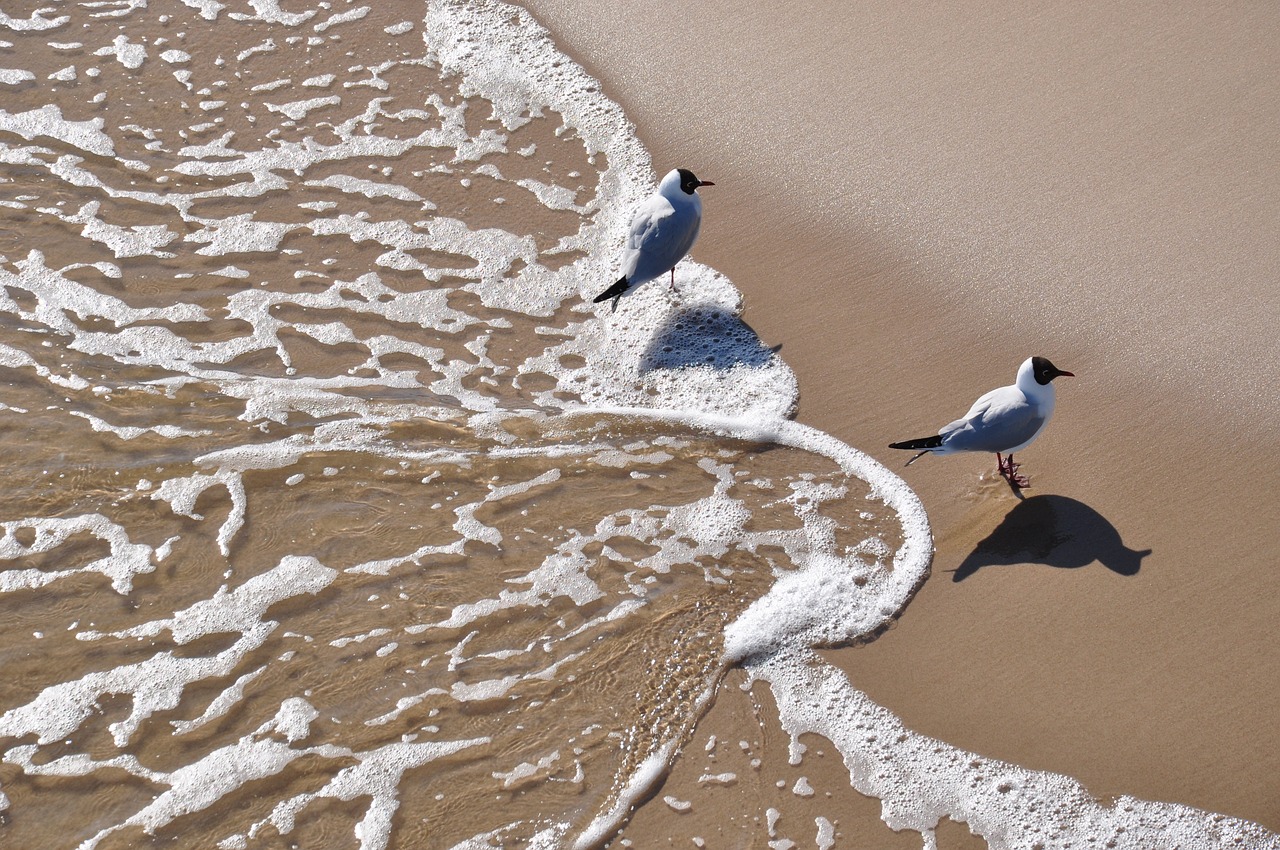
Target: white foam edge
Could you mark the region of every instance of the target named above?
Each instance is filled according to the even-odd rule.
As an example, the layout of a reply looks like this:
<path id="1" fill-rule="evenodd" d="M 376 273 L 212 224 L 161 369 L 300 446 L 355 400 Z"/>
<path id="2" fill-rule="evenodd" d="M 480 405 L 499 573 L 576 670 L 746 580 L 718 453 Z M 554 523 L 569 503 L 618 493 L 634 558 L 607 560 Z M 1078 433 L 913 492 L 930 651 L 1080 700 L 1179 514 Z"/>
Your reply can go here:
<path id="1" fill-rule="evenodd" d="M 637 567 L 665 573 L 676 563 L 696 563 L 700 557 L 721 558 L 733 542 L 740 539 L 751 514 L 734 499 L 725 497 L 733 477 L 706 457 L 698 466 L 719 479 L 711 495 L 672 507 L 661 521 L 637 509 L 626 511 L 626 534 L 656 546 L 658 551 L 634 563 Z M 574 531 L 532 570 L 510 580 L 525 587 L 519 590 L 504 588 L 497 596 L 455 605 L 446 620 L 405 627 L 409 635 L 432 629 L 459 629 L 504 609 L 520 607 L 544 607 L 558 597 L 567 597 L 580 607 L 606 595 L 587 572 L 591 561 L 584 553 L 591 543 L 602 543 L 618 529 L 611 517 L 601 519 L 592 534 Z M 431 551 L 415 553 L 411 560 L 445 549 L 460 553 L 467 540 L 483 540 L 496 545 L 502 538 L 496 529 L 474 523 L 474 513 L 482 504 L 522 492 L 531 485 L 547 484 L 559 479 L 559 472 L 554 470 L 523 483 L 495 490 L 483 499 L 453 509 L 459 519 L 453 527 L 462 537 L 446 547 L 430 547 Z M 578 445 L 561 450 L 537 452 L 542 457 L 593 456 L 594 446 Z M 635 611 L 625 602 L 620 602 L 600 622 Z M 350 570 L 373 572 L 375 563 L 366 563 Z M 655 539 L 662 528 L 673 532 L 659 540 Z M 499 449 L 500 456 L 512 456 L 510 449 Z M 525 448 L 521 456 L 530 456 L 535 452 Z M 393 565 L 406 562 L 406 558 L 396 558 Z M 379 568 L 388 562 L 375 562 Z"/>
<path id="2" fill-rule="evenodd" d="M 841 753 L 855 790 L 882 801 L 882 820 L 893 829 L 920 831 L 927 845 L 943 816 L 965 824 L 993 850 L 1024 848 L 1107 847 L 1116 850 L 1146 850 L 1153 847 L 1178 847 L 1188 850 L 1211 850 L 1246 846 L 1254 850 L 1278 850 L 1280 837 L 1253 823 L 1172 803 L 1148 802 L 1124 795 L 1107 806 L 1093 797 L 1078 781 L 1061 774 L 1034 770 L 972 753 L 907 729 L 896 716 L 853 687 L 844 674 L 809 651 L 794 650 L 749 659 L 743 664 L 750 678 L 768 683 L 776 699 L 781 725 L 792 739 L 792 763 L 800 762 L 799 736 L 808 733 L 828 738 Z"/>
<path id="3" fill-rule="evenodd" d="M 323 406 L 368 409 L 368 405 L 327 389 L 341 390 L 370 385 L 421 386 L 413 373 L 381 371 L 379 378 L 281 379 L 250 379 L 220 370 L 194 367 L 195 362 L 226 362 L 250 350 L 280 348 L 276 333 L 282 325 L 268 314 L 273 304 L 285 302 L 308 306 L 337 306 L 368 313 L 371 307 L 354 306 L 341 295 L 345 290 L 384 295 L 387 288 L 371 273 L 352 281 L 336 281 L 325 291 L 294 298 L 256 290 L 240 291 L 230 298 L 229 311 L 255 326 L 253 335 L 211 345 L 194 345 L 161 327 L 121 327 L 142 320 L 194 321 L 205 317 L 194 304 L 140 310 L 65 277 L 66 269 L 49 269 L 42 254 L 35 250 L 18 263 L 19 275 L 0 269 L 0 281 L 35 293 L 39 303 L 30 311 L 21 309 L 1 292 L 0 303 L 7 310 L 74 337 L 73 348 L 90 353 L 106 354 L 129 361 L 137 359 L 132 352 L 146 350 L 149 357 L 168 368 L 188 373 L 185 377 L 152 381 L 157 386 L 174 386 L 185 380 L 202 379 L 217 382 L 228 396 L 243 398 L 248 403 L 244 416 L 284 421 L 291 409 L 313 412 Z M 397 298 L 379 312 L 390 319 L 415 321 L 419 325 L 455 330 L 478 322 L 445 307 L 446 292 L 433 291 Z M 382 336 L 366 340 L 371 352 L 371 365 L 387 353 L 406 352 L 439 366 L 443 351 Z M 431 385 L 440 392 L 457 395 L 481 410 L 492 407 L 494 400 L 461 390 L 462 375 L 445 375 Z M 327 342 L 350 340 L 351 333 L 341 322 L 318 325 L 296 324 L 296 330 Z M 84 332 L 68 318 L 67 311 L 110 318 L 120 329 L 113 333 Z M 505 320 L 495 320 L 488 324 L 498 327 Z"/>
<path id="4" fill-rule="evenodd" d="M 0 343 L 0 366 L 13 369 L 28 367 L 32 368 L 36 374 L 55 386 L 71 390 L 82 390 L 91 386 L 88 381 L 76 375 L 66 377 L 59 375 L 37 361 L 26 352 Z"/>
<path id="5" fill-rule="evenodd" d="M 300 173 L 313 164 L 346 158 L 376 155 L 393 156 L 415 146 L 452 147 L 456 158 L 470 159 L 504 149 L 500 137 L 468 137 L 460 108 L 450 108 L 437 97 L 428 99 L 439 110 L 443 125 L 405 141 L 356 134 L 358 128 L 382 115 L 400 115 L 380 111 L 385 98 L 371 100 L 364 112 L 332 128 L 342 140 L 335 146 L 287 144 L 261 151 L 241 152 L 225 147 L 230 134 L 211 144 L 185 147 L 180 153 L 189 159 L 174 168 L 181 173 L 231 175 L 247 173 L 252 179 L 220 189 L 188 194 L 114 190 L 93 174 L 76 166 L 78 158 L 64 155 L 51 164 L 25 156 L 29 163 L 73 184 L 98 188 L 111 197 L 125 197 L 142 202 L 173 207 L 188 221 L 205 225 L 203 229 L 186 234 L 185 241 L 207 243 L 196 252 L 203 255 L 273 250 L 290 230 L 309 227 L 319 235 L 345 233 L 356 241 L 368 238 L 378 239 L 390 249 L 378 262 L 388 266 L 427 269 L 409 258 L 405 251 L 421 247 L 448 252 L 452 246 L 438 241 L 457 243 L 459 234 L 447 233 L 449 222 L 437 220 L 431 235 L 412 235 L 406 225 L 394 233 L 391 225 L 369 225 L 350 217 L 336 221 L 320 220 L 298 224 L 253 221 L 248 213 L 223 219 L 203 219 L 190 216 L 189 207 L 202 197 L 253 197 L 281 188 L 284 180 L 270 171 L 289 167 Z M 517 258 L 537 272 L 537 252 L 532 242 L 493 229 L 470 234 L 460 222 L 455 225 L 479 266 L 473 272 L 491 290 L 500 291 L 502 275 Z M 85 122 L 66 122 L 53 106 L 14 115 L 0 111 L 0 126 L 31 138 L 43 133 L 103 155 L 111 151 L 111 139 L 101 132 L 101 119 Z M 159 226 L 143 231 L 114 228 L 88 216 L 89 236 L 105 243 L 123 257 L 149 252 L 171 239 L 173 234 Z M 218 158 L 217 163 L 199 161 L 206 156 Z M 10 152 L 9 160 L 21 153 Z M 500 235 L 506 242 L 494 242 Z"/>
<path id="6" fill-rule="evenodd" d="M 446 75 L 457 74 L 459 92 L 463 97 L 482 96 L 492 104 L 493 115 L 508 131 L 517 129 L 546 107 L 562 115 L 565 126 L 574 128 L 590 156 L 603 152 L 607 158 L 607 169 L 600 174 L 596 200 L 599 213 L 570 242 L 588 253 L 551 278 L 577 289 L 577 295 L 594 294 L 595 282 L 606 279 L 616 258 L 602 256 L 597 246 L 622 244 L 633 205 L 653 188 L 652 160 L 620 107 L 600 92 L 599 82 L 557 48 L 547 31 L 523 8 L 491 1 L 440 0 L 429 5 L 422 32 L 430 57 Z M 511 287 L 475 287 L 486 306 L 502 306 L 503 290 Z M 557 291 L 554 296 L 557 303 L 566 293 Z"/>
<path id="7" fill-rule="evenodd" d="M 0 68 L 0 84 L 9 85 L 18 85 L 25 82 L 36 80 L 36 75 L 29 71 L 22 69 L 12 69 Z"/>
<path id="8" fill-rule="evenodd" d="M 748 649 L 729 643 L 731 660 L 793 639 L 815 623 L 822 628 L 807 636 L 813 642 L 838 642 L 869 634 L 898 612 L 908 596 L 882 572 L 849 569 L 848 561 L 833 554 L 813 555 L 811 549 L 831 549 L 822 527 L 806 518 L 802 530 L 743 533 L 751 514 L 725 494 L 734 481 L 727 467 L 708 458 L 698 465 L 717 479 L 711 495 L 672 507 L 661 520 L 639 510 L 625 510 L 625 534 L 658 547 L 656 552 L 636 562 L 638 568 L 664 573 L 677 563 L 696 563 L 700 557 L 721 558 L 736 540 L 749 547 L 767 543 L 782 546 L 792 559 L 806 568 L 784 576 L 758 616 L 770 620 L 775 628 L 762 634 L 753 633 Z M 586 571 L 585 547 L 608 539 L 618 528 L 613 518 L 604 518 L 591 533 L 574 532 L 534 569 L 518 578 L 521 590 L 505 588 L 496 596 L 456 605 L 444 620 L 405 627 L 410 635 L 436 628 L 462 628 L 497 612 L 519 606 L 544 606 L 557 597 L 567 597 L 582 606 L 604 595 Z M 719 427 L 719 433 L 748 434 L 775 441 L 785 429 L 796 446 L 811 449 L 820 444 L 819 433 L 780 419 L 763 434 L 758 420 L 629 408 L 609 408 L 608 413 L 693 426 L 697 423 Z M 425 547 L 411 555 L 356 566 L 350 571 L 385 572 L 398 565 L 444 551 L 455 551 L 470 538 L 495 542 L 487 527 L 478 527 L 467 521 L 488 498 L 454 508 L 459 520 L 454 527 L 463 537 L 448 545 Z M 598 446 L 589 443 L 551 446 L 498 447 L 488 454 L 500 457 L 531 457 L 598 456 Z M 908 569 L 900 558 L 895 576 L 913 591 L 924 573 Z M 549 436 L 561 430 L 572 437 L 574 429 L 564 427 L 570 418 L 544 417 Z M 815 503 L 845 496 L 839 487 L 807 493 Z M 795 604 L 794 595 L 797 585 L 822 599 Z M 897 482 L 896 487 L 905 488 L 900 479 L 877 464 L 883 482 Z M 554 480 L 547 474 L 515 487 Z M 834 444 L 848 452 L 854 451 L 834 440 Z M 840 454 L 828 445 L 826 454 Z M 846 458 L 846 473 L 854 465 Z M 927 525 L 921 536 L 928 541 Z"/>
<path id="9" fill-rule="evenodd" d="M 590 619 L 552 642 L 557 643 L 569 640 L 604 624 L 618 621 L 632 615 L 647 605 L 641 599 L 625 599 L 604 613 Z M 365 721 L 366 725 L 383 725 L 398 717 L 405 710 L 416 705 L 429 696 L 451 694 L 452 698 L 459 700 L 465 699 L 461 691 L 450 692 L 435 686 L 417 694 L 399 699 L 394 709 L 378 717 Z M 525 655 L 541 647 L 545 641 L 539 640 L 530 643 L 525 649 L 494 653 L 480 653 L 477 657 L 503 657 L 507 658 Z M 559 668 L 554 666 L 526 675 L 522 678 L 537 678 L 544 679 Z M 403 631 L 414 636 L 434 627 L 428 624 L 407 626 Z M 450 654 L 460 659 L 462 647 L 469 638 L 463 638 Z M 514 682 L 510 680 L 503 689 L 504 694 Z M 454 669 L 456 662 L 450 664 L 450 669 Z"/>
<path id="10" fill-rule="evenodd" d="M 1087 839 L 1123 850 L 1141 850 L 1153 846 L 1180 846 L 1193 850 L 1246 846 L 1277 850 L 1280 837 L 1255 824 L 1173 803 L 1152 803 L 1124 796 L 1108 807 L 1095 799 L 1073 778 L 984 758 L 907 730 L 898 718 L 856 690 L 839 670 L 821 661 L 808 647 L 830 645 L 871 633 L 896 616 L 927 577 L 933 542 L 922 504 L 901 478 L 868 456 L 815 429 L 786 420 L 774 422 L 621 408 L 571 411 L 575 414 L 606 414 L 672 421 L 744 439 L 772 442 L 822 454 L 836 461 L 846 473 L 869 482 L 873 496 L 898 512 L 904 537 L 886 581 L 879 584 L 877 605 L 843 603 L 834 607 L 863 614 L 849 617 L 825 602 L 831 591 L 820 585 L 797 597 L 796 591 L 815 577 L 810 566 L 784 575 L 725 630 L 727 660 L 740 662 L 752 678 L 768 682 L 777 701 L 782 725 L 792 738 L 793 762 L 800 760 L 799 736 L 807 731 L 830 739 L 843 754 L 855 790 L 882 800 L 885 821 L 891 828 L 919 830 L 928 842 L 942 816 L 966 823 L 971 831 L 987 839 L 992 850 L 1028 847 L 1057 835 L 1044 847 L 1081 846 Z M 576 846 L 592 846 L 611 834 L 603 814 Z M 653 780 L 647 773 L 628 782 L 628 790 Z M 620 822 L 628 810 L 615 806 L 609 810 Z M 801 618 L 787 615 L 798 607 L 807 613 Z"/>
<path id="11" fill-rule="evenodd" d="M 145 639 L 168 629 L 179 646 L 209 634 L 232 631 L 240 636 L 233 646 L 211 658 L 178 658 L 164 651 L 142 662 L 84 676 L 79 679 L 47 687 L 30 703 L 10 710 L 0 717 L 0 734 L 19 736 L 35 732 L 41 744 L 66 737 L 83 723 L 103 694 L 130 693 L 135 701 L 128 719 L 111 725 L 117 746 L 123 747 L 143 720 L 156 711 L 177 707 L 186 684 L 200 679 L 227 675 L 246 653 L 259 646 L 279 624 L 262 620 L 268 607 L 284 599 L 320 592 L 339 575 L 313 558 L 288 556 L 273 569 L 228 592 L 225 588 L 169 618 L 107 635 L 89 631 L 76 636 L 83 641 L 108 637 Z M 240 677 L 235 684 L 221 693 L 198 719 L 187 724 L 174 723 L 180 735 L 226 712 L 241 696 L 242 687 L 260 671 Z"/>
<path id="12" fill-rule="evenodd" d="M 390 445 L 370 426 L 378 423 L 342 421 L 320 426 L 312 436 L 294 435 L 274 443 L 230 448 L 205 454 L 194 459 L 195 465 L 217 467 L 214 473 L 198 472 L 165 480 L 148 494 L 150 499 L 168 502 L 174 513 L 200 520 L 202 516 L 194 512 L 195 502 L 206 489 L 220 485 L 227 489 L 232 501 L 232 508 L 218 533 L 218 545 L 224 556 L 228 556 L 231 542 L 245 522 L 248 500 L 241 475 L 249 470 L 286 468 L 307 454 L 357 452 L 387 459 L 452 465 L 464 468 L 470 465 L 472 457 L 469 453 L 451 449 L 409 450 Z M 439 546 L 428 545 L 406 555 L 362 563 L 346 569 L 350 573 L 386 574 L 396 566 L 418 561 L 431 554 L 459 553 L 469 540 L 493 540 L 496 530 L 475 520 L 473 514 L 483 504 L 522 494 L 534 488 L 552 483 L 560 477 L 558 471 L 551 470 L 528 480 L 494 488 L 481 500 L 455 507 L 455 529 L 461 537 L 451 543 Z M 385 410 L 382 425 L 429 413 L 419 408 L 398 409 L 389 416 Z M 554 457 L 555 451 L 540 453 L 532 450 L 527 454 L 544 454 Z M 576 453 L 587 454 L 591 449 L 582 447 Z"/>
<path id="13" fill-rule="evenodd" d="M 629 777 L 625 786 L 618 791 L 610 807 L 596 816 L 572 842 L 572 850 L 591 850 L 602 846 L 618 830 L 637 802 L 641 799 L 663 779 L 678 750 L 679 740 L 674 739 L 667 742 L 645 758 Z M 700 705 L 706 702 L 707 696 L 699 701 Z"/>
<path id="14" fill-rule="evenodd" d="M 289 119 L 295 121 L 303 120 L 309 112 L 320 108 L 341 104 L 341 98 L 336 95 L 330 95 L 300 100 L 279 104 L 264 102 L 264 106 L 268 111 L 283 114 Z"/>
<path id="15" fill-rule="evenodd" d="M 189 430 L 173 425 L 159 425 L 147 427 L 113 425 L 98 417 L 83 411 L 69 411 L 69 414 L 86 420 L 93 431 L 101 433 L 110 433 L 125 441 L 133 440 L 145 434 L 153 434 L 170 439 L 196 437 L 210 435 L 214 432 L 207 430 Z"/>
<path id="16" fill-rule="evenodd" d="M 664 280 L 644 286 L 613 313 L 605 305 L 588 319 L 554 331 L 568 338 L 521 362 L 517 376 L 540 372 L 557 378 L 555 388 L 531 393 L 535 402 L 548 410 L 565 407 L 560 394 L 571 392 L 585 404 L 694 410 L 717 414 L 764 417 L 787 417 L 794 412 L 799 396 L 798 382 L 792 369 L 739 319 L 743 308 L 742 296 L 722 273 L 688 259 L 676 267 L 677 293 L 670 292 Z M 681 353 L 671 364 L 663 363 L 668 345 Z M 582 366 L 565 366 L 565 358 L 582 358 Z"/>
<path id="17" fill-rule="evenodd" d="M 449 691 L 450 698 L 459 703 L 475 701 L 486 701 L 503 697 L 516 685 L 529 680 L 552 681 L 561 668 L 579 660 L 586 654 L 586 650 L 570 654 L 537 671 L 509 675 L 498 679 L 492 679 L 469 683 L 454 682 Z"/>
<path id="18" fill-rule="evenodd" d="M 235 217 L 226 220 L 204 222 L 206 229 L 188 234 L 187 240 L 209 243 L 197 253 L 216 254 L 229 251 L 233 248 L 243 250 L 247 247 L 256 250 L 269 250 L 282 238 L 288 225 L 268 226 Z M 539 275 L 535 254 L 528 253 L 533 249 L 521 244 L 521 249 L 513 251 L 505 247 L 492 258 L 494 262 L 485 262 L 489 251 L 479 251 L 482 268 L 479 276 L 483 279 L 475 285 L 486 303 L 506 297 L 501 293 L 510 293 L 512 288 L 502 284 L 501 274 L 515 259 L 522 259 L 526 264 L 525 274 Z M 284 156 L 287 160 L 300 152 L 295 150 L 289 152 L 273 151 L 247 154 L 235 163 L 219 162 L 216 171 L 223 174 L 247 171 L 253 175 L 253 184 L 249 187 L 238 185 L 231 194 L 257 194 L 271 187 L 265 184 L 271 182 L 266 174 L 270 163 L 258 159 Z M 161 241 L 171 237 L 168 232 L 157 229 L 153 236 L 148 230 L 146 238 L 154 240 L 149 246 L 138 241 L 143 234 L 131 232 L 127 239 L 122 232 L 104 231 L 103 238 L 111 242 L 118 254 L 129 254 L 142 251 L 148 248 L 153 251 Z M 447 120 L 450 128 L 443 130 L 441 138 L 424 138 L 397 143 L 403 145 L 426 143 L 431 144 L 452 144 L 458 149 L 460 157 L 471 158 L 477 152 L 465 153 L 463 147 L 474 144 L 477 140 L 466 139 L 462 123 Z M 579 103 L 578 113 L 589 117 L 593 112 L 605 116 L 614 123 L 629 126 L 619 109 L 598 94 L 587 94 L 585 104 Z M 91 182 L 98 185 L 110 194 L 133 197 L 140 200 L 174 206 L 184 213 L 196 196 L 174 196 L 157 193 L 118 192 L 105 188 L 94 178 Z M 331 149 L 305 155 L 306 164 L 348 155 L 358 155 L 365 150 L 346 150 L 343 144 Z M 545 37 L 533 39 L 543 49 L 538 56 L 548 68 L 558 66 L 562 57 Z M 598 120 L 589 134 L 602 138 L 613 146 L 609 154 L 615 162 L 619 156 L 617 132 L 610 132 L 610 127 L 601 127 Z M 628 138 L 621 143 L 641 160 L 647 162 L 647 157 L 637 142 Z M 361 146 L 393 144 L 391 140 L 348 138 L 350 144 Z M 595 241 L 589 234 L 579 233 L 571 241 L 580 244 L 588 244 Z M 90 129 L 103 144 L 110 144 L 110 140 L 94 125 Z M 589 80 L 585 73 L 574 66 L 572 75 L 576 81 Z M 70 127 L 73 122 L 63 122 L 59 113 L 56 123 L 63 126 L 63 132 L 54 135 L 67 136 L 66 127 Z M 273 19 L 270 7 L 256 8 L 264 19 Z M 394 239 L 392 253 L 402 257 L 405 245 L 396 245 Z M 493 19 L 500 19 L 502 15 L 494 14 L 501 7 L 491 6 L 486 10 Z M 588 83 L 581 86 L 570 87 L 578 91 L 586 91 L 595 87 Z M 368 108 L 376 112 L 380 107 L 380 101 L 374 100 Z M 530 29 L 530 21 L 524 21 L 520 28 L 523 33 Z M 551 310 L 550 302 L 546 305 L 533 305 L 535 309 Z M 544 294 L 544 286 L 533 287 L 529 290 Z M 221 156 L 232 152 L 223 150 L 209 152 Z M 613 175 L 612 179 L 616 179 L 620 168 L 610 168 Z M 74 175 L 66 173 L 60 175 L 75 182 Z M 473 242 L 480 234 L 468 234 L 468 239 Z M 60 159 L 60 167 L 65 171 L 65 164 Z M 350 235 L 354 238 L 361 238 L 353 231 Z M 564 90 L 564 87 L 551 87 L 556 90 Z M 589 229 L 599 229 L 593 223 Z M 354 131 L 355 124 L 346 129 Z M 447 250 L 449 246 L 435 246 Z M 582 98 L 569 98 L 578 102 Z M 92 125 L 92 121 L 79 123 Z M 340 131 L 340 135 L 351 135 Z M 78 171 L 79 178 L 85 176 Z"/>
<path id="19" fill-rule="evenodd" d="M 100 48 L 93 53 L 98 56 L 114 56 L 121 65 L 130 70 L 137 70 L 143 65 L 147 57 L 146 45 L 142 43 L 132 43 L 126 34 L 118 34 L 110 45 Z"/>
<path id="20" fill-rule="evenodd" d="M 562 241 L 557 250 L 583 250 L 588 255 L 537 284 L 558 302 L 565 282 L 577 288 L 579 296 L 595 294 L 604 279 L 610 279 L 616 253 L 598 251 L 600 245 L 620 244 L 629 221 L 630 209 L 652 186 L 651 161 L 619 106 L 600 93 L 598 82 L 556 48 L 546 31 L 523 10 L 497 3 L 460 4 L 434 3 L 427 17 L 425 37 L 431 48 L 428 55 L 446 72 L 461 75 L 460 91 L 466 95 L 482 94 L 492 102 L 494 116 L 511 130 L 530 120 L 525 111 L 546 105 L 563 115 L 565 125 L 577 131 L 590 155 L 605 151 L 609 166 L 600 176 L 596 198 L 575 209 L 600 211 L 593 221 L 587 222 L 577 234 Z M 705 268 L 695 273 L 701 278 L 692 289 L 710 297 L 740 304 L 740 295 L 718 274 Z M 506 285 L 495 288 L 483 281 L 464 287 L 478 294 L 487 306 L 505 307 L 515 288 Z M 553 197 L 532 184 L 526 186 L 551 208 L 566 208 L 567 196 L 558 193 Z M 574 311 L 601 311 L 588 304 L 578 304 Z M 534 316 L 542 314 L 524 304 Z M 616 404 L 633 400 L 612 399 Z"/>

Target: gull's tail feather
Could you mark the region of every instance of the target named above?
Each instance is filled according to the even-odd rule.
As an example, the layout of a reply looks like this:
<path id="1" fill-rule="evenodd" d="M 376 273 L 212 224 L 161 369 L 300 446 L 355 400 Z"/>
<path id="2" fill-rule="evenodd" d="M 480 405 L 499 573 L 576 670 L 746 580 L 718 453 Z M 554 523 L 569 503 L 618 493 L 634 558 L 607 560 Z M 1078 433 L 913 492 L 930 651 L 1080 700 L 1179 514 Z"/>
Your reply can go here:
<path id="1" fill-rule="evenodd" d="M 619 297 L 628 289 L 630 285 L 625 275 L 607 289 L 593 299 L 593 303 L 599 303 L 611 299 L 615 299 Z"/>
<path id="2" fill-rule="evenodd" d="M 891 449 L 921 450 L 907 462 L 906 466 L 910 465 L 921 456 L 941 447 L 943 438 L 940 434 L 928 437 L 920 438 L 888 444 Z"/>

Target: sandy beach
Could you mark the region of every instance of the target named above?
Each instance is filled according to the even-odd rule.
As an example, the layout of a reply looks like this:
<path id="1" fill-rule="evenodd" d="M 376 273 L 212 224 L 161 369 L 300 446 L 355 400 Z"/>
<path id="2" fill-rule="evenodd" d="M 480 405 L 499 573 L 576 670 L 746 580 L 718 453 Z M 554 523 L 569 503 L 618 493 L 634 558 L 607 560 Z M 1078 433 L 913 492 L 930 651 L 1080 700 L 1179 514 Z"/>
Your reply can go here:
<path id="1" fill-rule="evenodd" d="M 1277 437 L 1275 386 L 1280 184 L 1273 144 L 1280 111 L 1273 59 L 1280 17 L 1271 9 L 1207 3 L 1180 10 L 1086 6 L 1016 15 L 995 4 L 951 10 L 887 4 L 773 9 L 766 4 L 703 4 L 694 10 L 538 1 L 527 6 L 627 111 L 660 170 L 681 164 L 716 182 L 694 258 L 725 272 L 746 295 L 746 321 L 796 369 L 802 393 L 798 418 L 868 452 L 905 475 L 928 509 L 937 544 L 932 576 L 893 629 L 869 645 L 828 652 L 857 687 L 900 716 L 909 728 L 991 757 L 1075 777 L 1100 798 L 1121 794 L 1192 805 L 1280 828 L 1280 753 L 1272 730 L 1280 709 L 1280 651 L 1272 635 L 1280 610 L 1280 478 L 1265 449 Z M 1011 381 L 1020 360 L 1042 354 L 1079 377 L 1061 380 L 1057 416 L 1040 442 L 1019 457 L 1033 484 L 1022 501 L 994 476 L 993 457 L 925 458 L 907 470 L 887 442 L 930 432 L 961 413 L 980 392 Z M 681 815 L 659 798 L 689 792 L 685 761 L 703 759 L 701 728 L 667 785 L 624 833 L 639 846 L 673 834 Z M 959 829 L 939 831 L 942 847 L 968 837 Z"/>

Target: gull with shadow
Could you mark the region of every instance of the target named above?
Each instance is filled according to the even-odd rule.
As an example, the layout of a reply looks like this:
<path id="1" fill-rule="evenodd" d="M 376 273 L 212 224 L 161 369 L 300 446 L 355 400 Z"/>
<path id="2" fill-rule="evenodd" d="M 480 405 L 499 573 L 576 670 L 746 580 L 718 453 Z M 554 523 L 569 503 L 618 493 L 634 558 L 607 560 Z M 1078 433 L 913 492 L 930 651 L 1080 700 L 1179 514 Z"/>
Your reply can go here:
<path id="1" fill-rule="evenodd" d="M 656 192 L 644 200 L 633 214 L 622 257 L 622 277 L 594 298 L 593 303 L 612 301 L 612 311 L 616 311 L 620 298 L 633 293 L 643 284 L 670 273 L 671 287 L 675 288 L 674 267 L 689 252 L 697 238 L 702 220 L 702 201 L 696 190 L 715 183 L 698 179 L 691 170 L 680 168 L 668 172 L 661 181 Z"/>
<path id="2" fill-rule="evenodd" d="M 1029 485 L 1028 479 L 1017 472 L 1020 465 L 1014 462 L 1013 454 L 1031 445 L 1047 425 L 1054 411 L 1056 400 L 1054 379 L 1061 376 L 1073 377 L 1073 373 L 1059 369 L 1046 357 L 1028 357 L 1019 367 L 1014 384 L 992 390 L 979 397 L 964 416 L 945 425 L 935 435 L 888 444 L 890 448 L 920 451 L 907 462 L 908 466 L 925 454 L 945 455 L 960 452 L 988 452 L 996 454 L 999 473 L 1016 493 Z"/>
<path id="3" fill-rule="evenodd" d="M 1097 511 L 1080 501 L 1059 495 L 1043 495 L 1025 499 L 1015 506 L 989 535 L 977 545 L 953 574 L 954 582 L 962 581 L 984 567 L 1030 563 L 1073 569 L 1099 562 L 1118 575 L 1131 576 L 1138 572 L 1142 561 L 1152 550 L 1136 550 L 1125 546 L 1117 529 Z"/>

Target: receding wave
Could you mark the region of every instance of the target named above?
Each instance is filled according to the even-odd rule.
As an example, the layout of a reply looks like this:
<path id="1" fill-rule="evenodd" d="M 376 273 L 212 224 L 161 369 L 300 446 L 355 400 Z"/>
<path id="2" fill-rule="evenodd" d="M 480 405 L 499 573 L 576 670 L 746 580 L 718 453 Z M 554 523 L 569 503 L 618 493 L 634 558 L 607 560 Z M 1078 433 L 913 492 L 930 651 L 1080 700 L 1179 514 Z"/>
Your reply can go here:
<path id="1" fill-rule="evenodd" d="M 928 574 L 929 526 L 913 493 L 870 458 L 794 421 L 795 376 L 740 320 L 741 298 L 722 274 L 682 262 L 675 291 L 656 284 L 609 315 L 586 301 L 610 276 L 630 209 L 652 186 L 652 164 L 622 113 L 523 11 L 498 3 L 367 4 L 120 0 L 0 14 L 0 367 L 0 438 L 8 492 L 0 518 L 0 836 L 15 847 L 586 847 L 604 843 L 660 779 L 732 664 L 772 686 L 788 732 L 820 731 L 842 750 L 855 788 L 883 799 L 888 824 L 929 834 L 942 815 L 965 820 L 995 846 L 1056 846 L 1109 836 L 1113 846 L 1140 846 L 1173 823 L 1186 846 L 1222 846 L 1237 836 L 1276 843 L 1255 827 L 1187 809 L 1125 800 L 1104 808 L 1068 779 L 985 761 L 908 732 L 811 652 L 872 637 L 894 619 Z"/>

